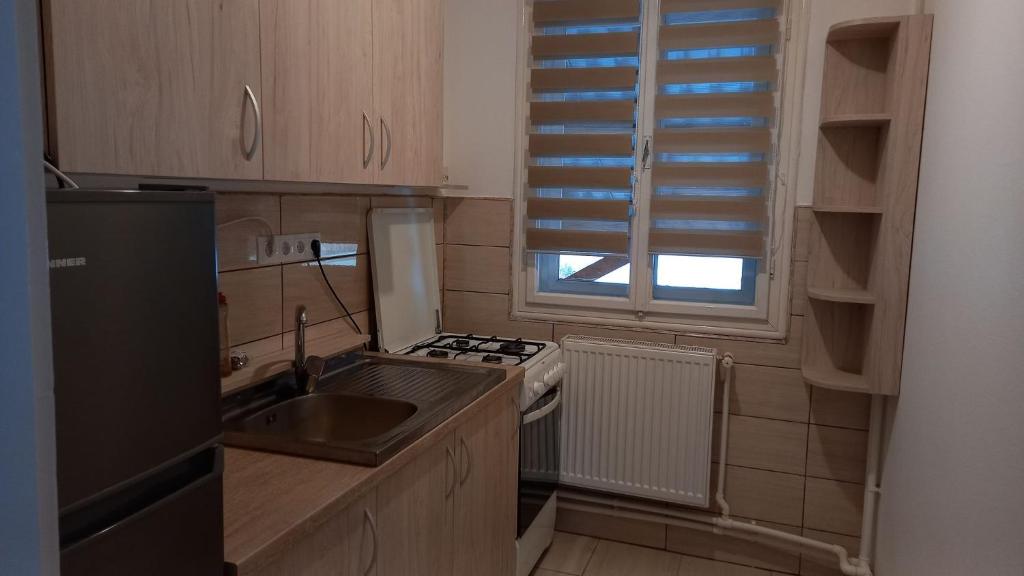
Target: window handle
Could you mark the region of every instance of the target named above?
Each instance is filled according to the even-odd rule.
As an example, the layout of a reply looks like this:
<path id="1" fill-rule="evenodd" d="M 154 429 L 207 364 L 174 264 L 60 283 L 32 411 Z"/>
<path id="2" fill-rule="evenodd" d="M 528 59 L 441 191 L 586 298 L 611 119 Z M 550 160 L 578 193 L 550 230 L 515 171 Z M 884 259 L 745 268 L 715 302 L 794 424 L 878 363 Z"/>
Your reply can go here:
<path id="1" fill-rule="evenodd" d="M 642 170 L 649 170 L 651 167 L 650 162 L 651 152 L 650 148 L 651 144 L 651 140 L 650 137 L 645 137 L 644 140 L 643 150 L 641 158 L 641 164 Z"/>

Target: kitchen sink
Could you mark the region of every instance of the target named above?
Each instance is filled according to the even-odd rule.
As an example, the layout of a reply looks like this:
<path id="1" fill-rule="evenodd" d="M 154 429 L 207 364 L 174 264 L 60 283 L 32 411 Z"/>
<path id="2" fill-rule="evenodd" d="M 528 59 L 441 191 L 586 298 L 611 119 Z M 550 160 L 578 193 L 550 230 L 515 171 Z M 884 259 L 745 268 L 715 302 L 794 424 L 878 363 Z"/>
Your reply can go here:
<path id="1" fill-rule="evenodd" d="M 226 445 L 371 466 L 379 465 L 503 381 L 506 373 L 502 369 L 420 362 L 381 356 L 364 356 L 359 352 L 330 361 L 315 393 L 307 395 L 299 394 L 293 379 L 283 378 L 226 397 L 223 402 L 224 441 Z"/>
<path id="2" fill-rule="evenodd" d="M 288 436 L 300 440 L 325 443 L 361 440 L 382 435 L 395 428 L 413 416 L 419 410 L 416 405 L 406 401 L 338 394 L 315 394 L 290 399 L 245 418 L 239 424 L 239 429 L 244 433 Z"/>

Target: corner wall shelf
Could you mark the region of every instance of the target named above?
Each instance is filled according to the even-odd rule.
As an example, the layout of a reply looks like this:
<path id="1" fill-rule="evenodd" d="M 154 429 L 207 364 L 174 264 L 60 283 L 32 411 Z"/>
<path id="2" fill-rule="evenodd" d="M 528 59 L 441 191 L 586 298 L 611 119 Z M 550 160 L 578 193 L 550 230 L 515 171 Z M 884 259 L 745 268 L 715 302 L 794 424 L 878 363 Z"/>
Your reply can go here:
<path id="1" fill-rule="evenodd" d="M 866 114 L 845 114 L 823 117 L 820 122 L 820 128 L 861 127 L 878 127 L 890 125 L 892 118 L 888 114 L 872 113 Z"/>
<path id="2" fill-rule="evenodd" d="M 850 373 L 834 369 L 803 369 L 803 375 L 804 379 L 807 383 L 818 386 L 841 390 L 856 392 L 869 392 L 870 390 L 865 379 L 862 375 Z"/>
<path id="3" fill-rule="evenodd" d="M 832 26 L 825 43 L 825 60 L 807 271 L 807 293 L 801 366 L 804 380 L 810 385 L 873 394 L 895 395 L 899 394 L 911 253 L 932 26 L 931 14 L 851 21 Z"/>
<path id="4" fill-rule="evenodd" d="M 820 288 L 807 286 L 807 296 L 812 299 L 830 302 L 860 304 L 872 305 L 876 303 L 876 298 L 866 290 L 854 289 Z"/>
<path id="5" fill-rule="evenodd" d="M 883 208 L 876 206 L 855 206 L 833 205 L 813 205 L 811 211 L 820 213 L 851 214 L 883 214 Z"/>

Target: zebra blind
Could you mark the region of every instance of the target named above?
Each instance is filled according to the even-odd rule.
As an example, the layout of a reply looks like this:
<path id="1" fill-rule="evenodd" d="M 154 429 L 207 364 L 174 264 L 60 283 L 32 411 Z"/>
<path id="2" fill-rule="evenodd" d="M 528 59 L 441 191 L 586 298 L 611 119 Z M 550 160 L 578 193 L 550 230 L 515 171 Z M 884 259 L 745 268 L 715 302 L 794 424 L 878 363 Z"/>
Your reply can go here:
<path id="1" fill-rule="evenodd" d="M 536 0 L 533 5 L 533 29 L 531 47 L 528 157 L 526 203 L 526 250 L 533 252 L 617 255 L 629 255 L 634 181 L 633 175 L 640 44 L 641 8 L 639 0 Z"/>
<path id="2" fill-rule="evenodd" d="M 657 254 L 757 257 L 764 256 L 773 129 L 776 119 L 775 93 L 779 79 L 776 54 L 780 33 L 779 20 L 780 0 L 661 0 L 654 108 L 653 158 L 648 251 Z"/>

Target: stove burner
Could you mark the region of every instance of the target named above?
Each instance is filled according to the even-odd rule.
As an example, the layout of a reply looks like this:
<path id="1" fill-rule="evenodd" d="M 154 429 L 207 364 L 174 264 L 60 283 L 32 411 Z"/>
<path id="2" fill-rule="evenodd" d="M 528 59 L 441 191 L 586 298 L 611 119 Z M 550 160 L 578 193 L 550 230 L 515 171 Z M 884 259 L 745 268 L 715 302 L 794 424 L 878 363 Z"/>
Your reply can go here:
<path id="1" fill-rule="evenodd" d="M 499 346 L 499 351 L 506 354 L 521 354 L 525 353 L 526 347 L 525 343 L 518 341 L 512 341 L 508 342 L 502 342 Z"/>
<path id="2" fill-rule="evenodd" d="M 457 348 L 469 348 L 470 344 L 469 340 L 465 339 L 457 339 L 452 342 L 452 347 Z"/>
<path id="3" fill-rule="evenodd" d="M 498 355 L 490 354 L 484 356 L 481 360 L 482 362 L 487 363 L 498 364 L 502 364 L 502 357 Z"/>
<path id="4" fill-rule="evenodd" d="M 433 358 L 448 358 L 450 354 L 446 351 L 442 350 L 435 350 L 433 349 L 428 351 L 426 355 Z"/>

